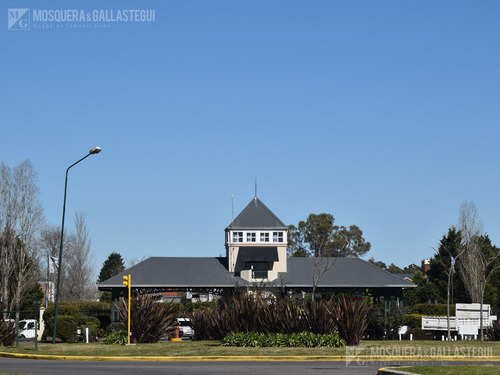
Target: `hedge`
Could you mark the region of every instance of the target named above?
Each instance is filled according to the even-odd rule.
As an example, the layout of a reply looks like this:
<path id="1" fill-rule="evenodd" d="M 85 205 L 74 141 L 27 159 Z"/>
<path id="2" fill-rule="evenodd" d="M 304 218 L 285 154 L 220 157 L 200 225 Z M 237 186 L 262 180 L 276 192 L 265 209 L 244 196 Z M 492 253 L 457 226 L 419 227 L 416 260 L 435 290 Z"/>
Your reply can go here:
<path id="1" fill-rule="evenodd" d="M 420 304 L 415 304 L 412 308 L 412 314 L 419 314 L 427 316 L 447 316 L 447 304 L 440 304 L 422 303 Z M 455 305 L 450 305 L 450 316 L 455 316 Z"/>
<path id="2" fill-rule="evenodd" d="M 90 332 L 90 337 L 95 337 L 102 325 L 101 320 L 102 318 L 106 324 L 106 319 L 109 320 L 109 309 L 109 304 L 98 302 L 78 301 L 72 302 L 63 302 L 59 304 L 58 313 L 58 317 L 57 336 L 63 341 L 75 341 L 78 339 L 77 330 L 81 329 L 83 338 L 85 328 L 88 327 Z M 55 305 L 51 304 L 45 311 L 43 317 L 45 325 L 44 337 L 52 336 L 54 325 Z M 102 311 L 101 316 L 89 316 L 81 312 L 92 313 Z M 102 308 L 107 305 L 107 310 Z M 102 313 L 108 315 L 103 317 Z"/>
<path id="3" fill-rule="evenodd" d="M 214 309 L 218 307 L 219 303 L 218 301 L 213 301 L 209 302 L 196 302 L 176 303 L 164 302 L 161 304 L 168 305 L 172 304 L 172 311 L 175 317 L 184 317 L 186 315 L 195 311 L 200 311 L 210 309 Z"/>
<path id="4" fill-rule="evenodd" d="M 413 328 L 409 330 L 401 337 L 405 340 L 409 340 L 410 338 L 410 334 L 412 334 L 413 341 L 414 340 L 432 340 L 433 338 L 432 334 L 421 329 L 415 328 Z"/>
<path id="5" fill-rule="evenodd" d="M 273 333 L 267 334 L 251 332 L 252 333 L 239 333 L 227 335 L 222 341 L 222 346 L 251 347 L 345 347 L 345 341 L 336 333 L 321 335 L 323 334 L 315 334 L 308 332 L 289 334 Z"/>
<path id="6" fill-rule="evenodd" d="M 421 328 L 422 316 L 424 316 L 425 315 L 417 314 L 407 314 L 405 315 L 404 316 L 404 325 L 408 325 L 409 326 L 412 328 L 416 328 L 420 329 Z"/>

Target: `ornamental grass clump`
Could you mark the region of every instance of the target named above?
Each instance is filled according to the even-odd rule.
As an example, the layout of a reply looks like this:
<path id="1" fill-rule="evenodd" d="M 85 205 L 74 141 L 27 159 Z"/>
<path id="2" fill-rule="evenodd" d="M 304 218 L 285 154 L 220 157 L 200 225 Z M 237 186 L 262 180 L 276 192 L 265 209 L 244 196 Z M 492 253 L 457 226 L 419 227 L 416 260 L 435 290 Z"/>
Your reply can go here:
<path id="1" fill-rule="evenodd" d="M 131 303 L 131 341 L 135 343 L 154 343 L 159 341 L 161 337 L 166 336 L 174 327 L 174 317 L 172 304 L 160 304 L 151 296 L 137 294 L 132 296 Z M 123 322 L 127 322 L 128 317 L 127 304 L 124 300 L 120 310 L 120 317 Z"/>
<path id="2" fill-rule="evenodd" d="M 367 297 L 360 300 L 347 299 L 345 295 L 341 295 L 328 309 L 331 315 L 340 335 L 346 342 L 347 346 L 357 346 L 363 336 L 368 324 L 367 315 L 370 309 Z"/>
<path id="3" fill-rule="evenodd" d="M 16 329 L 15 322 L 7 320 L 0 320 L 0 345 L 5 346 L 13 346 L 15 342 L 16 338 Z"/>
<path id="4" fill-rule="evenodd" d="M 284 298 L 268 299 L 258 294 L 243 294 L 235 297 L 227 303 L 222 304 L 215 309 L 208 309 L 201 311 L 196 311 L 188 315 L 195 329 L 195 338 L 199 340 L 221 340 L 227 335 L 241 332 L 246 333 L 254 332 L 261 333 L 281 333 L 286 334 L 299 333 L 307 331 L 317 334 L 329 334 L 335 332 L 336 328 L 331 315 L 328 311 L 331 301 L 314 302 L 310 307 L 305 304 L 300 305 Z"/>

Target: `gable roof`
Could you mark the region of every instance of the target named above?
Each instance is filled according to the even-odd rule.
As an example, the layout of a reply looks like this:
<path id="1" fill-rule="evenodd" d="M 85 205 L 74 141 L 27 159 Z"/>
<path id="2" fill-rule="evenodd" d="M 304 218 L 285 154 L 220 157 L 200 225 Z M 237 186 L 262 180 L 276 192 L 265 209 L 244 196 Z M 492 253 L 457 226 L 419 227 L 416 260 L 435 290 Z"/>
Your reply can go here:
<path id="1" fill-rule="evenodd" d="M 327 269 L 321 276 L 318 283 L 317 287 L 356 288 L 377 288 L 384 287 L 386 288 L 415 287 L 414 284 L 405 280 L 362 259 L 356 258 L 320 258 L 310 257 L 304 258 L 293 257 L 288 258 L 287 269 L 287 273 L 280 274 L 279 281 L 288 286 L 299 287 L 307 287 L 312 285 L 315 274 L 315 268 L 321 271 Z"/>
<path id="2" fill-rule="evenodd" d="M 250 202 L 233 221 L 225 230 L 234 229 L 287 229 L 287 227 L 258 197 L 254 197 Z"/>
<path id="3" fill-rule="evenodd" d="M 251 286 L 252 284 L 228 272 L 226 258 L 156 257 L 152 257 L 99 284 L 99 290 L 110 290 L 114 288 L 124 288 L 122 276 L 132 274 L 132 288 L 193 288 L 233 288 L 237 286 Z M 336 288 L 398 288 L 415 287 L 414 284 L 358 258 L 292 258 L 287 258 L 287 272 L 279 274 L 278 279 L 273 281 L 273 285 L 301 288 L 312 288 L 315 265 L 318 269 L 333 264 L 321 277 L 317 287 Z M 261 285 L 260 281 L 254 285 Z"/>
<path id="4" fill-rule="evenodd" d="M 195 288 L 211 286 L 215 288 L 226 287 L 234 287 L 241 279 L 235 278 L 233 274 L 229 273 L 225 264 L 226 258 L 206 257 L 151 257 L 99 284 L 99 289 L 104 290 L 123 286 L 123 281 L 122 276 L 130 274 L 132 279 L 132 287 L 139 288 L 174 288 L 178 287 Z"/>

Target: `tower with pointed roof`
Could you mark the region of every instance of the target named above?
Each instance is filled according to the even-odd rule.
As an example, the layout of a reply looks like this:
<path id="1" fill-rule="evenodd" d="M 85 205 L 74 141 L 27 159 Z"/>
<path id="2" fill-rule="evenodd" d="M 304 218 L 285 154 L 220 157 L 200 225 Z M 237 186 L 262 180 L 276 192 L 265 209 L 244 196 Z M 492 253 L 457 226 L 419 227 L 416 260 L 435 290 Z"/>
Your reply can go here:
<path id="1" fill-rule="evenodd" d="M 287 227 L 256 195 L 243 210 L 225 230 L 225 246 L 229 272 L 233 273 L 248 281 L 267 280 L 271 281 L 278 278 L 278 273 L 287 271 Z"/>

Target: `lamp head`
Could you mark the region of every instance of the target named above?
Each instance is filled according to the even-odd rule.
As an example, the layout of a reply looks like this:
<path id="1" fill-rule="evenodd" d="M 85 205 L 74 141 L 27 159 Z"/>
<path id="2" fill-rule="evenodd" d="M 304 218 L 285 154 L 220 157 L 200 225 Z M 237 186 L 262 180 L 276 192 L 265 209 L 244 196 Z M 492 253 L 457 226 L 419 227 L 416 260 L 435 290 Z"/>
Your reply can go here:
<path id="1" fill-rule="evenodd" d="M 92 148 L 89 152 L 89 154 L 97 154 L 103 150 L 99 147 L 96 147 Z"/>

